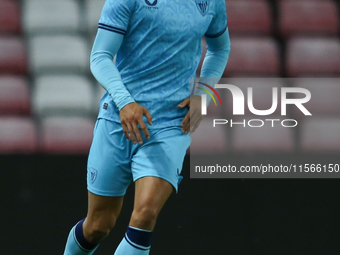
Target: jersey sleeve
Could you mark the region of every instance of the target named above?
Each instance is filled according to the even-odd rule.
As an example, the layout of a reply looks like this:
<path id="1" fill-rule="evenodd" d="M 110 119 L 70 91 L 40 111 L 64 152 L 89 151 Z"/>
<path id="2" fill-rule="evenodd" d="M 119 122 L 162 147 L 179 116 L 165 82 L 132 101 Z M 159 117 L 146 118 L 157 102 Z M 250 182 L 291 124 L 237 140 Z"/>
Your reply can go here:
<path id="1" fill-rule="evenodd" d="M 132 13 L 134 6 L 134 0 L 106 0 L 103 9 L 99 22 L 98 27 L 99 28 L 125 35 L 127 29 L 129 24 L 130 17 Z"/>
<path id="2" fill-rule="evenodd" d="M 116 66 L 113 62 L 113 59 L 121 45 L 125 36 L 117 33 L 113 33 L 106 30 L 99 29 L 92 49 L 91 56 L 90 66 L 92 73 L 97 80 L 108 92 L 112 97 L 118 109 L 120 110 L 126 105 L 134 101 L 134 100 L 124 84 L 121 77 L 119 72 Z"/>
<path id="3" fill-rule="evenodd" d="M 225 31 L 227 27 L 227 22 L 226 5 L 225 0 L 216 0 L 214 8 L 215 8 L 215 15 L 212 20 L 208 29 L 205 34 L 206 37 L 212 38 L 217 37 L 223 34 Z"/>

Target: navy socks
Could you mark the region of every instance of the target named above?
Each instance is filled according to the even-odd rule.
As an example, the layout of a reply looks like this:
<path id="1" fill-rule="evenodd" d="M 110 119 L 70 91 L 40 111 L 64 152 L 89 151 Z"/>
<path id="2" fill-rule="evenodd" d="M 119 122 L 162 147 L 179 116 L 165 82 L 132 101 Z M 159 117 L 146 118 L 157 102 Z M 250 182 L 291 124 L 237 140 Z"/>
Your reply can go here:
<path id="1" fill-rule="evenodd" d="M 86 250 L 92 250 L 99 244 L 93 244 L 87 241 L 84 236 L 83 231 L 82 225 L 85 220 L 86 219 L 84 219 L 77 223 L 77 224 L 75 228 L 75 236 L 76 240 L 79 244 L 80 246 Z"/>
<path id="2" fill-rule="evenodd" d="M 148 255 L 150 250 L 151 245 L 151 241 L 152 231 L 146 230 L 141 229 L 129 226 L 125 235 L 125 236 L 119 245 L 114 255 Z"/>
<path id="3" fill-rule="evenodd" d="M 79 222 L 78 222 L 71 230 L 68 237 L 64 253 L 64 255 L 92 255 L 95 251 L 99 245 L 100 244 L 92 244 L 87 241 L 84 236 L 83 232 L 83 228 L 82 228 L 84 220 L 83 220 Z"/>

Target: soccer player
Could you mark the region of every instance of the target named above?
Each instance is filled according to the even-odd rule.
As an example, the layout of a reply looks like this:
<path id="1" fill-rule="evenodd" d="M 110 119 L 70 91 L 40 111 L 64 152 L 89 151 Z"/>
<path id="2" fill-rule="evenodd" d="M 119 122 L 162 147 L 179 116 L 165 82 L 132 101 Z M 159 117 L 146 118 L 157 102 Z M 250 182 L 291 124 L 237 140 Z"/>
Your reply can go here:
<path id="1" fill-rule="evenodd" d="M 205 36 L 208 47 L 202 68 L 200 78 L 220 78 L 225 68 L 230 53 L 230 43 L 227 22 L 225 0 L 107 0 L 103 9 L 91 55 L 91 70 L 96 79 L 107 91 L 102 99 L 88 160 L 87 178 L 88 190 L 88 210 L 87 217 L 79 222 L 71 229 L 66 245 L 64 255 L 85 255 L 94 253 L 100 241 L 107 236 L 114 226 L 121 209 L 125 192 L 131 181 L 135 181 L 135 196 L 134 207 L 126 234 L 116 250 L 115 255 L 149 255 L 151 237 L 158 215 L 174 188 L 177 193 L 184 156 L 190 144 L 190 133 L 196 129 L 201 120 L 200 107 L 202 89 L 191 98 L 190 78 L 195 77 L 201 54 L 201 38 Z M 117 53 L 116 64 L 112 62 Z"/>

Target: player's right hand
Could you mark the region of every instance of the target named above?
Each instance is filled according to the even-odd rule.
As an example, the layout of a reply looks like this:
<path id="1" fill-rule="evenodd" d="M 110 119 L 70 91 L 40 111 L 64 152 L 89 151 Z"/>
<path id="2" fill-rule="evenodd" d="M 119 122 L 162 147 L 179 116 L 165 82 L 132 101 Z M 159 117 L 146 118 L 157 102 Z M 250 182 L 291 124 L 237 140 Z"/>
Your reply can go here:
<path id="1" fill-rule="evenodd" d="M 120 117 L 122 128 L 123 126 L 123 131 L 127 139 L 132 141 L 135 145 L 137 142 L 142 145 L 143 141 L 140 131 L 138 127 L 138 123 L 144 133 L 147 139 L 150 139 L 150 135 L 146 125 L 143 120 L 143 116 L 146 116 L 147 120 L 150 125 L 152 125 L 152 116 L 146 108 L 142 106 L 137 103 L 133 102 L 133 103 L 128 104 L 121 109 L 119 115 L 120 113 Z"/>

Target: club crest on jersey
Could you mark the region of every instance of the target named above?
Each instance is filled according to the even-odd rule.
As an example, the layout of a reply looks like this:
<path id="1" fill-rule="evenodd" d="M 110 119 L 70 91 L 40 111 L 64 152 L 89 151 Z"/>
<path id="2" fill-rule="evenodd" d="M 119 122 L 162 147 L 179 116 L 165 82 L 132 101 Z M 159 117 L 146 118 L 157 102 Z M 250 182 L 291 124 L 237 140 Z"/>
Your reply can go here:
<path id="1" fill-rule="evenodd" d="M 146 0 L 145 0 L 146 4 L 150 6 L 155 6 L 157 4 L 157 0 L 152 0 L 154 1 L 150 0 L 152 1 Z"/>
<path id="2" fill-rule="evenodd" d="M 97 170 L 96 170 L 92 168 L 90 170 L 90 179 L 93 184 L 96 179 L 97 175 Z"/>
<path id="3" fill-rule="evenodd" d="M 194 0 L 196 1 L 196 5 L 198 9 L 202 15 L 203 16 L 205 16 L 208 11 L 209 7 L 209 1 L 205 0 Z"/>

